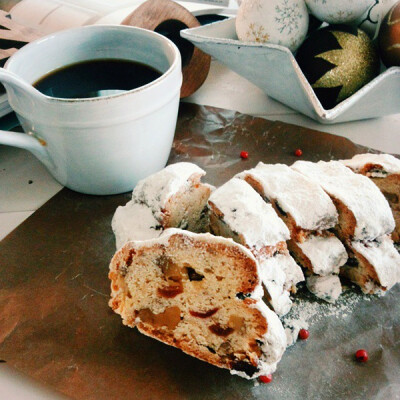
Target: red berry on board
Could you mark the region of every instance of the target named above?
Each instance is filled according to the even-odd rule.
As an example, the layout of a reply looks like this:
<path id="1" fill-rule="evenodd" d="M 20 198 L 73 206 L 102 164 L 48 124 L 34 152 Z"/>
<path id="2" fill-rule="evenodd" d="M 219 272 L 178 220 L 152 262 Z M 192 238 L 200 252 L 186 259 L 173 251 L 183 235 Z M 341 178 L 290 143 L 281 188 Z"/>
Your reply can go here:
<path id="1" fill-rule="evenodd" d="M 369 358 L 368 352 L 367 351 L 363 349 L 359 349 L 355 354 L 356 360 L 360 362 L 367 362 Z"/>
<path id="2" fill-rule="evenodd" d="M 296 149 L 294 153 L 294 155 L 298 157 L 302 156 L 303 153 L 301 149 Z"/>
<path id="3" fill-rule="evenodd" d="M 303 340 L 307 340 L 308 339 L 310 334 L 308 330 L 304 329 L 300 329 L 299 333 L 298 335 L 299 339 Z"/>
<path id="4" fill-rule="evenodd" d="M 260 376 L 259 379 L 262 383 L 270 383 L 272 380 L 273 379 L 272 374 L 267 374 L 269 375 Z"/>
<path id="5" fill-rule="evenodd" d="M 240 156 L 242 159 L 247 159 L 249 155 L 247 151 L 241 151 Z"/>

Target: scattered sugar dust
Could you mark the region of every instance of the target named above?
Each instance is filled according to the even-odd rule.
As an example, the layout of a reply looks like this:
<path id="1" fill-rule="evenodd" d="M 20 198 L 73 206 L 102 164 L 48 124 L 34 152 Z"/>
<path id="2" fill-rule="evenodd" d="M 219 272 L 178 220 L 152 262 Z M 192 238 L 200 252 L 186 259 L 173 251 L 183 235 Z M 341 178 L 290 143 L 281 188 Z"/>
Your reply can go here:
<path id="1" fill-rule="evenodd" d="M 370 301 L 373 296 L 366 296 L 353 286 L 346 288 L 335 304 L 329 303 L 317 299 L 311 294 L 304 289 L 300 289 L 298 294 L 293 301 L 293 306 L 290 312 L 281 319 L 287 338 L 287 343 L 288 347 L 294 344 L 297 340 L 300 329 L 307 329 L 313 324 L 318 322 L 323 318 L 329 317 L 344 318 L 349 315 L 360 301 Z"/>

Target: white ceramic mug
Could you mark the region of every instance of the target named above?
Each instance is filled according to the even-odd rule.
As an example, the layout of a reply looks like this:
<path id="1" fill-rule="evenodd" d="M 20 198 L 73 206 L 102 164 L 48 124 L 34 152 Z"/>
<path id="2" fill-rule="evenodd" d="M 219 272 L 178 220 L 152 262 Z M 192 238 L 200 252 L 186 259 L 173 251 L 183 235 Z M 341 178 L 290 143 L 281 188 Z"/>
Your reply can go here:
<path id="1" fill-rule="evenodd" d="M 0 143 L 27 149 L 43 162 L 55 179 L 68 188 L 83 193 L 101 195 L 122 193 L 132 190 L 137 181 L 164 167 L 170 153 L 176 125 L 182 79 L 180 53 L 176 46 L 167 38 L 151 31 L 127 26 L 88 26 L 61 31 L 26 45 L 11 57 L 0 72 L 0 80 L 6 88 L 10 105 L 16 113 L 25 133 L 0 131 Z M 46 96 L 32 86 L 37 80 L 55 69 L 82 61 L 109 58 L 133 60 L 151 66 L 162 73 L 161 77 L 139 88 L 110 96 L 82 99 L 66 99 Z"/>

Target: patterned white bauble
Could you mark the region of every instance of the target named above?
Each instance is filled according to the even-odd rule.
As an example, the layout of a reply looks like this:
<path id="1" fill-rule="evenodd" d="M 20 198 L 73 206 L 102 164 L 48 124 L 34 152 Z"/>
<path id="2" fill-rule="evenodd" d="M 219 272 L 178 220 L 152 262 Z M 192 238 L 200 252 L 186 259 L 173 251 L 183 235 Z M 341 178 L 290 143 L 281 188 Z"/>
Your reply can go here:
<path id="1" fill-rule="evenodd" d="M 345 24 L 350 23 L 361 17 L 370 7 L 371 5 L 375 3 L 375 0 L 305 0 L 310 12 L 317 18 L 322 21 L 332 24 Z"/>
<path id="2" fill-rule="evenodd" d="M 305 39 L 307 33 L 309 18 L 307 9 L 304 0 L 243 0 L 239 8 L 236 20 L 236 30 L 239 40 L 250 42 L 267 43 L 276 44 L 288 47 L 291 51 L 295 51 Z"/>
<path id="3" fill-rule="evenodd" d="M 354 22 L 358 27 L 363 30 L 372 38 L 376 38 L 378 34 L 381 23 L 383 19 L 390 9 L 398 0 L 371 0 L 371 4 L 367 11 L 358 19 Z"/>

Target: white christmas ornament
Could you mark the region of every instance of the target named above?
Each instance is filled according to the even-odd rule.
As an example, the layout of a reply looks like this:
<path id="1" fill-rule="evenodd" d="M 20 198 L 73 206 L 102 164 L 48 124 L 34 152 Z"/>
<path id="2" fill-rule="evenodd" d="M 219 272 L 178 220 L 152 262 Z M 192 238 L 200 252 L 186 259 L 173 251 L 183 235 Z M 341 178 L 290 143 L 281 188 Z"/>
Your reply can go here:
<path id="1" fill-rule="evenodd" d="M 361 17 L 375 2 L 375 0 L 305 0 L 306 3 L 311 14 L 320 20 L 332 24 L 344 24 L 352 22 Z"/>
<path id="2" fill-rule="evenodd" d="M 390 9 L 398 0 L 371 0 L 371 4 L 367 11 L 359 18 L 355 21 L 355 25 L 366 32 L 372 38 L 374 38 L 378 35 L 380 26 L 383 19 Z"/>
<path id="3" fill-rule="evenodd" d="M 248 42 L 267 43 L 276 44 L 288 47 L 291 51 L 295 51 L 303 41 L 307 33 L 309 18 L 307 9 L 304 0 L 243 0 L 239 8 L 236 20 L 236 30 L 238 38 L 243 41 Z"/>

